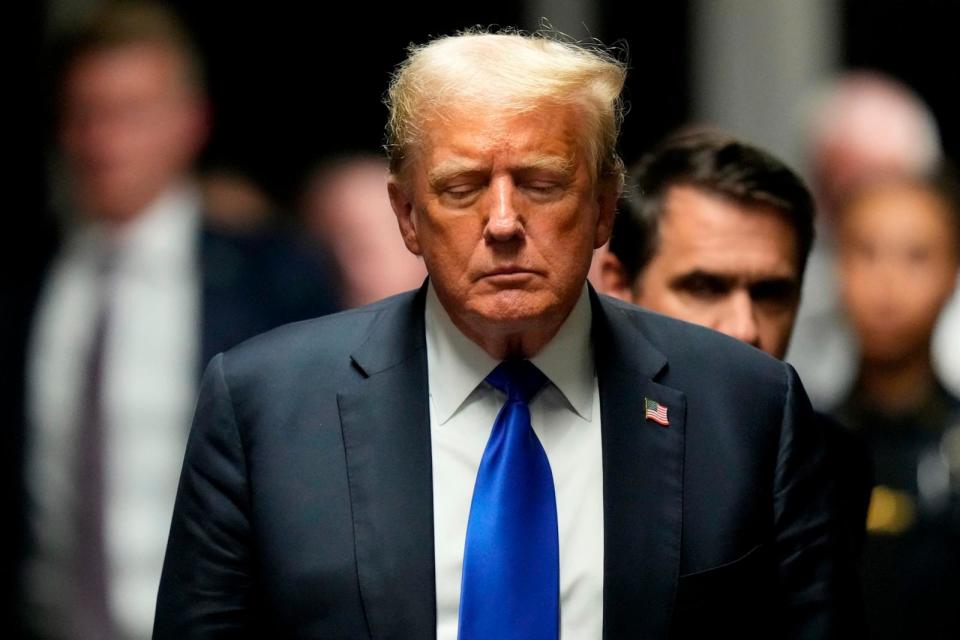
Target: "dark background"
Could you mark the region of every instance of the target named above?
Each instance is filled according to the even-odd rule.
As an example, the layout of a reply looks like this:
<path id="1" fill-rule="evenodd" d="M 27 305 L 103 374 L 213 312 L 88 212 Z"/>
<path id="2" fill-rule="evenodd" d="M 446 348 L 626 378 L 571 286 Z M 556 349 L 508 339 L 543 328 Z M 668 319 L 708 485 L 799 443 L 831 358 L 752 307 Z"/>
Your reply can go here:
<path id="1" fill-rule="evenodd" d="M 915 90 L 933 111 L 938 123 L 946 155 L 955 163 L 960 157 L 960 74 L 956 69 L 960 60 L 960 2 L 952 0 L 878 1 L 851 1 L 843 3 L 844 62 L 845 66 L 877 69 L 899 79 Z"/>
<path id="2" fill-rule="evenodd" d="M 307 167 L 329 152 L 376 150 L 382 145 L 386 110 L 381 102 L 392 70 L 404 57 L 407 45 L 474 25 L 522 25 L 524 18 L 522 3 L 494 0 L 480 4 L 454 3 L 412 16 L 407 4 L 375 10 L 360 4 L 338 10 L 334 21 L 324 5 L 293 5 L 276 8 L 235 8 L 225 2 L 196 3 L 183 0 L 174 3 L 193 29 L 208 63 L 210 91 L 215 108 L 215 131 L 204 160 L 210 164 L 224 164 L 250 172 L 280 201 L 290 201 Z M 630 158 L 687 117 L 687 65 L 686 2 L 649 3 L 642 20 L 621 8 L 628 3 L 609 3 L 602 14 L 602 33 L 595 35 L 608 44 L 618 41 L 628 49 L 632 68 L 628 90 L 634 112 L 625 126 L 623 148 Z M 655 24 L 656 30 L 641 26 Z"/>
<path id="3" fill-rule="evenodd" d="M 290 206 L 306 172 L 324 155 L 346 151 L 379 150 L 386 114 L 382 101 L 391 69 L 404 58 L 406 45 L 473 25 L 523 25 L 523 3 L 500 0 L 418 7 L 406 4 L 375 8 L 364 2 L 331 8 L 329 3 L 262 2 L 242 5 L 236 2 L 171 0 L 195 36 L 206 61 L 214 119 L 213 136 L 203 158 L 203 165 L 232 168 L 248 175 L 284 206 Z M 839 2 L 844 67 L 871 67 L 888 73 L 911 85 L 935 111 L 948 155 L 956 160 L 960 137 L 960 94 L 956 89 L 957 32 L 960 4 L 945 0 L 881 1 Z M 629 164 L 654 142 L 689 118 L 691 101 L 690 0 L 637 3 L 603 0 L 597 8 L 600 27 L 593 34 L 605 43 L 625 45 L 630 65 L 626 95 L 630 106 L 620 147 Z M 18 35 L 26 40 L 23 49 L 35 53 L 17 62 L 31 97 L 16 103 L 15 124 L 32 142 L 18 158 L 18 186 L 24 190 L 28 215 L 17 216 L 16 226 L 23 225 L 28 250 L 47 227 L 47 162 L 53 148 L 55 106 L 51 89 L 52 64 L 45 32 L 46 4 L 29 5 Z"/>

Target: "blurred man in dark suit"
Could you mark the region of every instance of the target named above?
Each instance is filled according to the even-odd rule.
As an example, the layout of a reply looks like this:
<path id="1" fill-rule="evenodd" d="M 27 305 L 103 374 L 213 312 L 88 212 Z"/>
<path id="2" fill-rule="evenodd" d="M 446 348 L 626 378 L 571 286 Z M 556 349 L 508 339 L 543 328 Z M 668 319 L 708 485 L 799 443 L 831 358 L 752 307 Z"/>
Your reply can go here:
<path id="1" fill-rule="evenodd" d="M 60 79 L 60 137 L 70 199 L 69 222 L 45 271 L 29 323 L 30 336 L 25 355 L 24 462 L 29 528 L 22 578 L 25 619 L 32 633 L 49 638 L 149 637 L 167 529 L 201 366 L 215 353 L 273 326 L 335 310 L 335 296 L 325 273 L 287 240 L 275 234 L 239 236 L 209 226 L 190 169 L 207 136 L 207 108 L 200 60 L 179 22 L 162 7 L 137 3 L 107 5 L 68 45 Z"/>
<path id="2" fill-rule="evenodd" d="M 598 47 L 509 33 L 465 33 L 412 48 L 390 87 L 390 197 L 406 247 L 423 258 L 430 278 L 421 289 L 334 316 L 277 329 L 216 357 L 207 369 L 183 468 L 157 607 L 157 639 L 219 635 L 431 639 L 631 638 L 700 637 L 708 630 L 750 637 L 837 638 L 841 583 L 848 579 L 837 564 L 820 431 L 809 426 L 811 411 L 800 382 L 788 365 L 722 335 L 595 294 L 585 282 L 593 251 L 609 238 L 624 172 L 616 150 L 625 66 Z"/>

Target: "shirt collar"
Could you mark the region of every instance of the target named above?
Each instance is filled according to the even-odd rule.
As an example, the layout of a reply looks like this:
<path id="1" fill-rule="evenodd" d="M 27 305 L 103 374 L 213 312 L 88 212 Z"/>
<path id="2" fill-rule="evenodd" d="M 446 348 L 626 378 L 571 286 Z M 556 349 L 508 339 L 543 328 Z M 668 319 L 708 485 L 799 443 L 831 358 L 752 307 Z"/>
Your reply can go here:
<path id="1" fill-rule="evenodd" d="M 427 350 L 429 392 L 438 413 L 437 422 L 442 425 L 454 415 L 474 390 L 499 363 L 478 345 L 458 330 L 438 300 L 431 282 L 428 287 L 425 309 L 425 327 Z M 593 353 L 590 341 L 591 313 L 588 291 L 585 283 L 583 289 L 573 309 L 552 340 L 531 360 L 558 389 L 576 413 L 586 420 L 592 420 L 594 369 Z"/>
<path id="2" fill-rule="evenodd" d="M 124 271 L 132 270 L 163 274 L 177 273 L 180 266 L 191 266 L 195 260 L 196 247 L 194 242 L 200 223 L 200 197 L 197 189 L 188 184 L 179 184 L 168 189 L 124 227 L 116 231 L 96 223 L 84 225 L 76 233 L 71 243 L 71 252 L 81 257 L 94 268 L 109 254 L 114 254 L 114 267 Z"/>
<path id="3" fill-rule="evenodd" d="M 165 192 L 126 228 L 121 242 L 123 247 L 123 259 L 136 268 L 152 271 L 157 268 L 169 269 L 174 265 L 191 264 L 197 249 L 194 242 L 200 222 L 200 194 L 189 185 L 178 185 Z"/>
<path id="4" fill-rule="evenodd" d="M 591 339 L 591 329 L 592 317 L 589 293 L 585 283 L 576 304 L 552 340 L 538 353 L 531 360 L 550 380 L 563 395 L 574 411 L 587 421 L 592 420 L 593 396 L 595 368 Z"/>

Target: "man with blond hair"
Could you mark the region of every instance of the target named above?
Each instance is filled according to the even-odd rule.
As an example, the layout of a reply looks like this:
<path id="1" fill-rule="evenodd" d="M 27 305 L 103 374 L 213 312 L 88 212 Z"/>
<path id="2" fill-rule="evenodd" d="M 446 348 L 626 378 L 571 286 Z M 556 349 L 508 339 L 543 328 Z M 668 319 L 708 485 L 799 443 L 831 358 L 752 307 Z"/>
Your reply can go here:
<path id="1" fill-rule="evenodd" d="M 622 164 L 616 152 L 625 66 L 602 50 L 539 35 L 473 33 L 443 38 L 413 49 L 394 77 L 389 94 L 389 194 L 406 247 L 424 260 L 429 276 L 422 288 L 366 307 L 271 332 L 215 358 L 207 369 L 181 479 L 157 609 L 156 638 L 227 635 L 475 639 L 687 637 L 710 631 L 770 637 L 834 637 L 838 584 L 821 445 L 802 386 L 790 367 L 734 340 L 596 295 L 585 282 L 593 250 L 608 241 L 622 181 Z"/>

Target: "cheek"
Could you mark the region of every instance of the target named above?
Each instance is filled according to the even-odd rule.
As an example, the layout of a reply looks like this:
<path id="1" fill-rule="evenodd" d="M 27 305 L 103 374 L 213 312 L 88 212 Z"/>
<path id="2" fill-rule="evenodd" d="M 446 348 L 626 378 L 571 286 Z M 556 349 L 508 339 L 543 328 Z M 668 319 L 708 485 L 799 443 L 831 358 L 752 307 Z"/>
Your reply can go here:
<path id="1" fill-rule="evenodd" d="M 680 295 L 668 287 L 662 286 L 661 281 L 656 277 L 645 277 L 638 289 L 635 302 L 641 306 L 660 313 L 698 324 L 712 324 L 708 311 L 693 303 L 690 299 Z"/>
<path id="2" fill-rule="evenodd" d="M 911 309 L 911 315 L 928 322 L 933 322 L 948 299 L 951 292 L 946 290 L 942 285 L 943 283 L 926 281 L 928 282 L 918 282 L 916 287 L 902 293 L 901 299 L 905 307 Z"/>
<path id="3" fill-rule="evenodd" d="M 587 272 L 593 257 L 595 229 L 586 225 L 585 221 L 574 218 L 565 220 L 551 219 L 543 215 L 539 221 L 528 223 L 527 230 L 528 239 L 535 250 L 545 257 L 556 267 L 564 271 Z"/>
<path id="4" fill-rule="evenodd" d="M 466 217 L 445 219 L 440 224 L 435 216 L 423 216 L 416 225 L 417 239 L 422 250 L 424 262 L 432 276 L 450 281 L 463 277 L 467 271 L 478 244 L 482 242 L 482 229 L 472 220 Z"/>
<path id="5" fill-rule="evenodd" d="M 796 310 L 783 307 L 768 311 L 760 310 L 760 330 L 768 336 L 772 340 L 779 342 L 783 342 L 789 334 L 792 328 L 795 316 Z"/>
<path id="6" fill-rule="evenodd" d="M 843 297 L 853 306 L 859 306 L 866 302 L 883 284 L 881 280 L 876 277 L 876 270 L 872 270 L 853 263 L 842 266 L 839 272 L 839 278 Z"/>
<path id="7" fill-rule="evenodd" d="M 950 276 L 950 271 L 942 261 L 931 261 L 923 264 L 904 264 L 899 271 L 904 275 L 894 284 L 887 282 L 874 282 L 870 284 L 882 290 L 888 290 L 890 295 L 897 303 L 919 315 L 935 314 L 953 292 L 953 280 Z"/>

